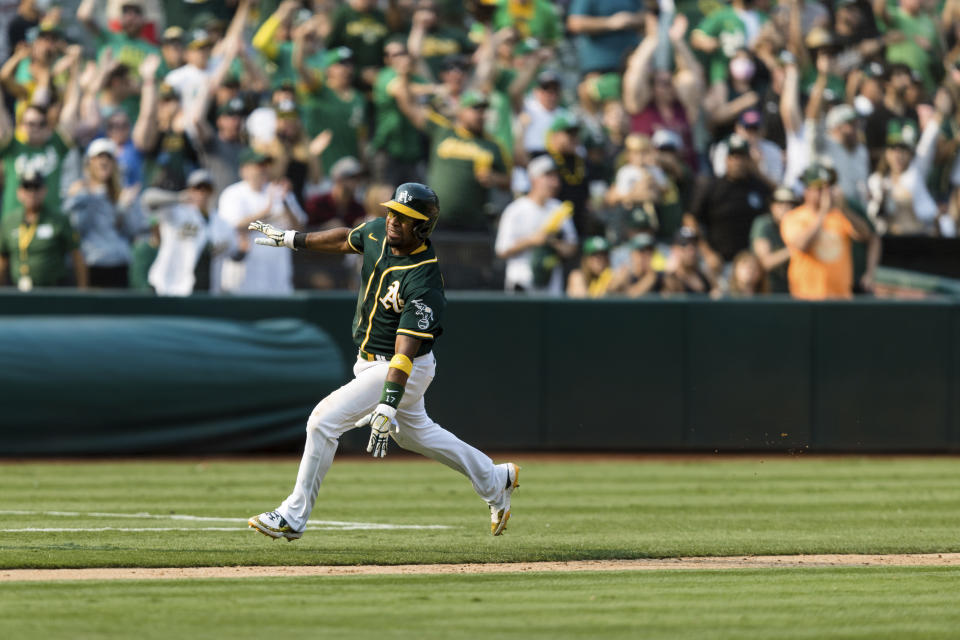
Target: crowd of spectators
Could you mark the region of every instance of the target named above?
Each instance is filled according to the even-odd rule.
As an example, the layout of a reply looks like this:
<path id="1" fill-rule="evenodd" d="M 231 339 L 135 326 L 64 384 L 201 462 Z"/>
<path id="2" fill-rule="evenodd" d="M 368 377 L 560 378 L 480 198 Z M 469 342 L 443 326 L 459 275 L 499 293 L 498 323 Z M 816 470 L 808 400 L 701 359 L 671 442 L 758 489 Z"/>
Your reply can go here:
<path id="1" fill-rule="evenodd" d="M 585 297 L 687 294 L 746 296 L 781 292 L 804 298 L 846 297 L 872 291 L 884 234 L 957 237 L 960 209 L 960 0 L 471 0 L 76 0 L 0 2 L 0 157 L 4 190 L 0 218 L 0 286 L 130 288 L 168 296 L 205 292 L 280 296 L 294 290 L 293 254 L 255 245 L 246 225 L 258 218 L 280 227 L 313 230 L 354 224 L 385 213 L 380 205 L 402 181 L 427 182 L 442 204 L 438 230 L 488 246 L 503 269 L 505 290 Z M 349 287 L 356 259 L 336 257 L 310 273 L 309 287 Z"/>

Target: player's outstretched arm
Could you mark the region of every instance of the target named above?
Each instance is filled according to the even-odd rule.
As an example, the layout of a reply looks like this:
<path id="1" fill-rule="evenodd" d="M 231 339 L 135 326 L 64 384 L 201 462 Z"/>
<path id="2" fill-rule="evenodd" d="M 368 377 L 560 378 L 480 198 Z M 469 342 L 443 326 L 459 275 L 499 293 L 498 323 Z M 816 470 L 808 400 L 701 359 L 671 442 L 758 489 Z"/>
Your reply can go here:
<path id="1" fill-rule="evenodd" d="M 345 254 L 356 253 L 346 240 L 351 230 L 347 227 L 309 233 L 292 230 L 279 229 L 270 224 L 258 220 L 248 226 L 249 230 L 259 231 L 267 237 L 254 239 L 256 244 L 273 247 L 285 247 L 296 250 L 303 249 L 320 252 Z"/>
<path id="2" fill-rule="evenodd" d="M 420 347 L 421 340 L 410 336 L 398 334 L 395 344 L 395 353 L 390 362 L 384 383 L 380 402 L 372 413 L 365 416 L 355 423 L 356 427 L 370 426 L 372 430 L 366 451 L 376 457 L 385 457 L 389 441 L 389 435 L 399 433 L 399 426 L 395 418 L 398 406 L 403 395 L 407 381 L 413 366 L 412 362 Z"/>

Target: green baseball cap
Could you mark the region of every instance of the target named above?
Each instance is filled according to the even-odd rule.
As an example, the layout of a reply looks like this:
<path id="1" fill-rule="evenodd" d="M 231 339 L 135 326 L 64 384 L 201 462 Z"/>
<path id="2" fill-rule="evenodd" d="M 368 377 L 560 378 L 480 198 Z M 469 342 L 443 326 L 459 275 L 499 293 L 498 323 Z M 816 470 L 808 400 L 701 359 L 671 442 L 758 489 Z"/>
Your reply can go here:
<path id="1" fill-rule="evenodd" d="M 354 53 L 349 47 L 341 46 L 327 52 L 323 59 L 323 66 L 326 67 L 336 64 L 352 63 L 354 57 Z"/>
<path id="2" fill-rule="evenodd" d="M 535 52 L 540 49 L 541 44 L 536 38 L 526 38 L 519 41 L 514 47 L 514 56 L 523 56 Z"/>
<path id="3" fill-rule="evenodd" d="M 898 119 L 890 119 L 887 124 L 886 146 L 891 147 L 902 147 L 912 149 L 916 143 L 916 129 L 911 123 Z"/>
<path id="4" fill-rule="evenodd" d="M 273 160 L 268 156 L 251 148 L 246 148 L 239 154 L 239 161 L 240 165 L 253 164 L 264 164 Z"/>
<path id="5" fill-rule="evenodd" d="M 629 245 L 631 249 L 639 251 L 652 250 L 655 245 L 655 239 L 653 235 L 648 233 L 639 233 L 630 240 Z"/>
<path id="6" fill-rule="evenodd" d="M 574 115 L 567 112 L 562 112 L 553 119 L 548 130 L 551 132 L 576 130 L 580 128 L 580 123 Z"/>
<path id="7" fill-rule="evenodd" d="M 819 186 L 824 184 L 831 185 L 836 182 L 836 172 L 831 168 L 819 163 L 813 163 L 802 173 L 801 180 L 806 187 Z"/>
<path id="8" fill-rule="evenodd" d="M 487 108 L 489 105 L 489 100 L 485 94 L 475 91 L 470 90 L 465 92 L 461 95 L 460 102 L 460 106 L 464 108 Z"/>
<path id="9" fill-rule="evenodd" d="M 584 256 L 605 252 L 609 252 L 610 248 L 609 242 L 604 238 L 600 236 L 593 236 L 587 238 L 584 242 L 582 248 L 582 252 Z"/>
<path id="10" fill-rule="evenodd" d="M 617 74 L 609 73 L 601 76 L 594 82 L 590 92 L 593 99 L 599 102 L 604 102 L 612 100 L 618 100 L 621 95 L 621 77 Z"/>

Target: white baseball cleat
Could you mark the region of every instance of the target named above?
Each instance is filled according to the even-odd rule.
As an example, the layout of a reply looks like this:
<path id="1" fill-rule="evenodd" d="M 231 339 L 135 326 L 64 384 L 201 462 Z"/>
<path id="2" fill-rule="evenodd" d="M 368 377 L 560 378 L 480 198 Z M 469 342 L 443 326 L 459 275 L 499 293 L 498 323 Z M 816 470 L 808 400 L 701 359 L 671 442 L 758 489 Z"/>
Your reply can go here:
<path id="1" fill-rule="evenodd" d="M 505 529 L 511 514 L 511 495 L 515 489 L 519 486 L 519 473 L 520 467 L 514 463 L 510 462 L 497 466 L 505 466 L 507 470 L 507 482 L 502 492 L 495 501 L 489 504 L 491 516 L 491 531 L 492 535 L 497 536 L 501 535 Z"/>
<path id="2" fill-rule="evenodd" d="M 303 532 L 294 530 L 282 516 L 276 511 L 261 513 L 260 515 L 249 518 L 248 523 L 250 527 L 267 536 L 275 539 L 286 538 L 288 542 L 300 538 Z"/>

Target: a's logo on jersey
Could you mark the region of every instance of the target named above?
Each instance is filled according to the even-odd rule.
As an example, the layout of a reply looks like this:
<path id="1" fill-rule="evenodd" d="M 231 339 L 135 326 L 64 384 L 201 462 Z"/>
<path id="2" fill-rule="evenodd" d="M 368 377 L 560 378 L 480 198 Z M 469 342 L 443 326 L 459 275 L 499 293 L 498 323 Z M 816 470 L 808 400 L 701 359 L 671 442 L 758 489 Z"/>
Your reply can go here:
<path id="1" fill-rule="evenodd" d="M 433 311 L 430 307 L 423 303 L 422 299 L 416 299 L 411 302 L 415 308 L 415 312 L 418 318 L 418 328 L 422 330 L 428 329 L 434 321 Z"/>
<path id="2" fill-rule="evenodd" d="M 386 310 L 392 309 L 395 313 L 399 313 L 403 310 L 404 302 L 399 296 L 400 280 L 395 280 L 390 285 L 385 295 L 379 300 Z"/>

